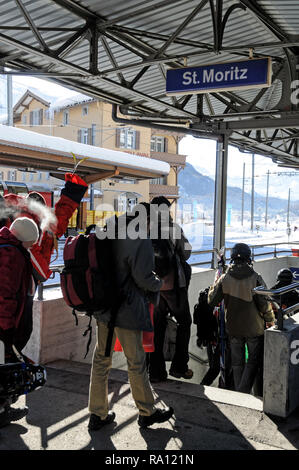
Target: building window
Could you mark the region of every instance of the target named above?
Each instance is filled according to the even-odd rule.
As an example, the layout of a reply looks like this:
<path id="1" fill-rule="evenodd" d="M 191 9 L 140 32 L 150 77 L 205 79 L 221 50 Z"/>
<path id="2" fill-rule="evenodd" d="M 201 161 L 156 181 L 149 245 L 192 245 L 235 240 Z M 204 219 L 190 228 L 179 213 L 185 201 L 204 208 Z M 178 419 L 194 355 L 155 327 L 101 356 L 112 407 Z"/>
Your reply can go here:
<path id="1" fill-rule="evenodd" d="M 83 107 L 82 105 L 82 116 L 84 116 L 88 115 L 88 105 L 84 105 Z"/>
<path id="2" fill-rule="evenodd" d="M 167 176 L 164 176 L 164 177 L 152 179 L 150 180 L 150 184 L 165 185 L 167 185 Z"/>
<path id="3" fill-rule="evenodd" d="M 27 114 L 23 114 L 22 117 L 22 123 L 23 125 L 27 125 Z"/>
<path id="4" fill-rule="evenodd" d="M 151 151 L 156 152 L 166 152 L 166 140 L 164 137 L 156 136 L 152 136 L 151 141 Z"/>
<path id="5" fill-rule="evenodd" d="M 91 128 L 83 128 L 78 130 L 78 134 L 77 141 L 81 143 L 90 145 L 94 145 L 93 141 L 93 137 L 92 135 L 93 129 Z"/>
<path id="6" fill-rule="evenodd" d="M 125 195 L 121 195 L 117 197 L 115 197 L 114 202 L 114 210 L 117 212 L 125 212 L 127 209 L 127 199 Z"/>
<path id="7" fill-rule="evenodd" d="M 31 126 L 42 125 L 43 123 L 43 109 L 37 109 L 30 112 L 30 124 Z"/>
<path id="8" fill-rule="evenodd" d="M 4 172 L 2 171 L 0 171 L 0 180 L 3 181 L 4 179 Z"/>
<path id="9" fill-rule="evenodd" d="M 135 131 L 131 129 L 121 129 L 120 134 L 120 147 L 123 148 L 131 149 L 135 149 L 136 135 L 136 131 Z"/>
<path id="10" fill-rule="evenodd" d="M 80 142 L 84 144 L 88 144 L 88 137 L 89 135 L 88 128 L 81 128 L 79 132 L 80 138 L 79 142 Z"/>
<path id="11" fill-rule="evenodd" d="M 8 181 L 16 181 L 16 170 L 11 170 L 9 171 L 8 172 Z"/>
<path id="12" fill-rule="evenodd" d="M 65 110 L 63 113 L 63 125 L 69 125 L 69 110 Z"/>

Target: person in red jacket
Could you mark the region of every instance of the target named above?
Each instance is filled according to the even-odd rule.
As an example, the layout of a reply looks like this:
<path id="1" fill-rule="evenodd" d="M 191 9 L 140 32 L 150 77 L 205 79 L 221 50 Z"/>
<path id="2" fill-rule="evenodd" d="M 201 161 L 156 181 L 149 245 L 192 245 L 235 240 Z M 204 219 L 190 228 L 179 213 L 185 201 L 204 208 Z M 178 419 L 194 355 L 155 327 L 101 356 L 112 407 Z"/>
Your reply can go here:
<path id="1" fill-rule="evenodd" d="M 77 175 L 66 172 L 65 179 L 65 185 L 61 192 L 61 196 L 55 206 L 54 213 L 47 207 L 44 198 L 37 192 L 30 193 L 26 198 L 13 194 L 9 194 L 4 196 L 7 208 L 11 210 L 11 214 L 7 213 L 7 220 L 6 225 L 9 227 L 11 221 L 21 215 L 32 218 L 37 224 L 40 230 L 40 236 L 38 241 L 30 250 L 31 257 L 33 268 L 33 274 L 36 281 L 44 282 L 50 277 L 51 273 L 50 264 L 55 245 L 55 239 L 60 238 L 66 231 L 70 219 L 75 211 L 78 207 L 88 187 L 87 183 Z"/>
<path id="2" fill-rule="evenodd" d="M 70 219 L 74 212 L 78 207 L 88 187 L 87 183 L 77 175 L 69 173 L 65 173 L 65 185 L 61 192 L 61 196 L 55 206 L 54 211 L 47 207 L 44 199 L 40 194 L 35 192 L 29 194 L 25 197 L 13 194 L 3 196 L 6 203 L 6 226 L 9 227 L 13 219 L 21 216 L 25 216 L 33 219 L 39 227 L 39 236 L 38 241 L 29 249 L 33 271 L 33 276 L 35 284 L 32 295 L 28 295 L 25 307 L 20 322 L 20 327 L 18 331 L 18 337 L 19 353 L 25 347 L 31 335 L 33 326 L 32 313 L 34 296 L 38 283 L 46 281 L 50 276 L 52 272 L 50 268 L 51 258 L 54 251 L 56 240 L 64 234 L 67 228 Z"/>
<path id="3" fill-rule="evenodd" d="M 10 230 L 6 227 L 1 228 L 0 233 L 0 341 L 4 342 L 5 352 L 5 363 L 12 363 L 17 361 L 13 348 L 13 344 L 18 348 L 17 332 L 20 327 L 20 323 L 25 307 L 28 294 L 30 294 L 33 286 L 32 271 L 32 266 L 28 250 L 37 240 L 39 235 L 39 231 L 37 226 L 33 220 L 25 217 L 21 217 L 16 219 L 11 225 Z M 12 408 L 7 400 L 0 404 L 0 427 L 22 418 L 28 413 L 28 408 Z"/>

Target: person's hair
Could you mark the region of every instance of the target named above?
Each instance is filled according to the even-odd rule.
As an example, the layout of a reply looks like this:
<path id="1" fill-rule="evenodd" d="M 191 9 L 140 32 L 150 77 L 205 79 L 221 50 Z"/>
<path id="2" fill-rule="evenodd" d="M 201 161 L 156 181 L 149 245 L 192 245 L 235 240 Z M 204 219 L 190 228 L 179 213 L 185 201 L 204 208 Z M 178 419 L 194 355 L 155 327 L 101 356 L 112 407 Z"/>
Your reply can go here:
<path id="1" fill-rule="evenodd" d="M 164 204 L 168 206 L 169 207 L 171 206 L 171 202 L 164 196 L 155 196 L 151 202 L 151 204 L 155 204 L 159 206 L 160 205 Z"/>

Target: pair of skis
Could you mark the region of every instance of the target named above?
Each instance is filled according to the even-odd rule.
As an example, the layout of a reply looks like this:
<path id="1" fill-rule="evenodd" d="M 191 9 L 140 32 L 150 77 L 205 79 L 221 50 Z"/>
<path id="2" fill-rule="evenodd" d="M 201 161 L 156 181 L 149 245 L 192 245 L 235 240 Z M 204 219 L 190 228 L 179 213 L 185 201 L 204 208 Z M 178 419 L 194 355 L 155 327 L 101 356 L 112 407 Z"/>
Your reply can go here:
<path id="1" fill-rule="evenodd" d="M 219 307 L 216 307 L 218 313 L 219 325 L 220 354 L 220 381 L 222 388 L 226 388 L 226 337 L 225 320 L 224 305 L 224 301 L 222 301 Z M 226 269 L 225 248 L 224 246 L 219 250 L 215 248 L 216 257 L 217 255 L 218 264 L 215 276 L 215 283 L 219 279 Z"/>

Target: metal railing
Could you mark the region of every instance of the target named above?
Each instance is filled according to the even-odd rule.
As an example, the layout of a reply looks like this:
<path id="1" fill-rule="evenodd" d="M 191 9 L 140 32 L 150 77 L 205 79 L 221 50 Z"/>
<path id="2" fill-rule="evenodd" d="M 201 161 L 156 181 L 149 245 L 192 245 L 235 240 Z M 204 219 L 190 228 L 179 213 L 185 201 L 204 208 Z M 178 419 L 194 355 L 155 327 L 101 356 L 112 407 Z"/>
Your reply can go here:
<path id="1" fill-rule="evenodd" d="M 42 282 L 38 284 L 38 288 L 37 289 L 38 295 L 37 299 L 40 300 L 44 300 L 43 293 L 44 289 L 52 288 L 56 288 L 61 286 L 60 282 L 58 283 L 43 284 Z M 52 273 L 49 279 L 53 279 L 54 278 L 56 273 L 60 273 L 64 267 L 64 265 L 52 265 L 51 268 Z"/>
<path id="2" fill-rule="evenodd" d="M 251 249 L 252 253 L 252 258 L 253 260 L 257 257 L 268 255 L 277 258 L 278 253 L 291 253 L 292 249 L 279 250 L 276 248 L 280 245 L 293 245 L 291 246 L 299 245 L 299 242 L 278 242 L 276 243 L 263 244 L 255 245 L 249 245 Z M 218 250 L 214 249 L 208 250 L 200 250 L 192 251 L 191 255 L 198 255 L 211 254 L 211 259 L 206 261 L 192 262 L 189 264 L 192 266 L 205 266 L 209 265 L 213 268 L 213 255 Z M 40 283 L 38 286 L 38 300 L 43 300 L 43 289 L 54 288 L 60 287 L 60 283 L 52 283 L 48 284 Z M 53 274 L 49 277 L 54 279 L 55 273 L 60 273 L 65 265 L 54 265 L 50 267 Z M 274 247 L 273 251 L 269 251 L 264 253 L 255 253 L 254 249 L 262 248 L 264 247 Z M 229 247 L 224 250 L 227 251 L 231 251 L 232 248 Z"/>
<path id="3" fill-rule="evenodd" d="M 294 290 L 299 287 L 299 282 L 293 282 L 287 286 L 275 289 L 268 289 L 263 286 L 258 286 L 252 290 L 253 293 L 259 295 L 276 296 L 284 294 Z M 299 309 L 299 302 L 293 305 L 284 309 L 279 304 L 279 308 L 277 312 L 277 322 L 276 329 L 283 330 L 283 325 L 284 315 L 290 316 L 294 312 Z"/>
<path id="4" fill-rule="evenodd" d="M 284 250 L 280 250 L 276 247 L 283 245 L 290 245 L 294 246 L 299 245 L 299 242 L 276 242 L 272 243 L 253 245 L 249 245 L 252 253 L 252 260 L 255 260 L 257 257 L 269 255 L 269 256 L 273 255 L 274 259 L 278 257 L 277 255 L 281 253 L 291 253 L 293 249 L 289 248 Z M 215 248 L 208 250 L 198 250 L 192 251 L 191 255 L 202 255 L 211 253 L 211 260 L 202 261 L 194 262 L 196 261 L 190 263 L 191 266 L 203 266 L 209 265 L 213 267 L 213 255 L 217 250 Z M 265 248 L 268 247 L 273 247 L 272 251 L 257 253 L 255 251 L 256 249 Z M 230 252 L 232 249 L 232 247 L 226 247 L 225 252 L 229 250 Z M 299 251 L 299 246 L 298 249 Z"/>

